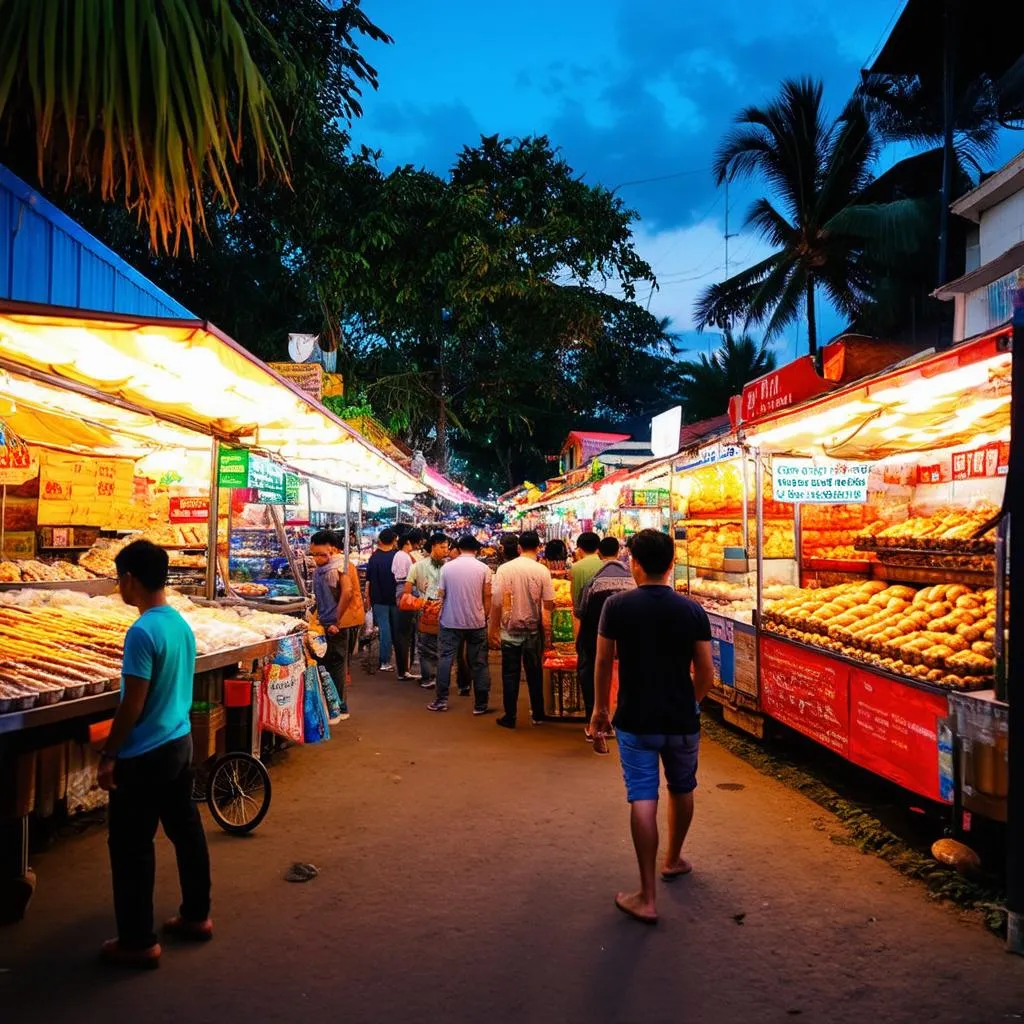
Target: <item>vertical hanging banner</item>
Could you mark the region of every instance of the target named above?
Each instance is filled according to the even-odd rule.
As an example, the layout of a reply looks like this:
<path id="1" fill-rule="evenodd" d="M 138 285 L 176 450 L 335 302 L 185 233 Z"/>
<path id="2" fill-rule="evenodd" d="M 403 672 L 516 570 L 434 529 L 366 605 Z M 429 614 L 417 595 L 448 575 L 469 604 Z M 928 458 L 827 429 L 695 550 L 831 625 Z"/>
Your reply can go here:
<path id="1" fill-rule="evenodd" d="M 0 419 L 0 485 L 20 485 L 35 476 L 38 469 L 27 445 Z"/>

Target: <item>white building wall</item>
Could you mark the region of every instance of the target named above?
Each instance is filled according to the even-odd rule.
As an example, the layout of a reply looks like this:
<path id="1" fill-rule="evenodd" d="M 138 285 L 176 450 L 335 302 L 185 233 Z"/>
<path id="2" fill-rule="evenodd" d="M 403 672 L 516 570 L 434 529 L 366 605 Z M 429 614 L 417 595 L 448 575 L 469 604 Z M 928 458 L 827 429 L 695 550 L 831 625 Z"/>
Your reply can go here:
<path id="1" fill-rule="evenodd" d="M 980 256 L 982 265 L 996 258 L 1018 243 L 1024 240 L 1024 189 L 1014 194 L 982 214 L 980 226 Z"/>

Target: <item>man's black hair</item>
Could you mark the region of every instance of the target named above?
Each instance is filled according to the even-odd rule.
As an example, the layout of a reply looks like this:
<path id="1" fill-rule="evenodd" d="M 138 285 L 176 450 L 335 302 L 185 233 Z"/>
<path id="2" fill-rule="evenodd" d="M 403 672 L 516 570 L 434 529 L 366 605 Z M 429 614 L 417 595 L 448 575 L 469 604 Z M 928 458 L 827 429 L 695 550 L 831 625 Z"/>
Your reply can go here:
<path id="1" fill-rule="evenodd" d="M 463 552 L 478 551 L 481 546 L 475 537 L 469 533 L 460 537 L 458 544 L 458 549 Z"/>
<path id="2" fill-rule="evenodd" d="M 438 532 L 430 536 L 428 543 L 428 548 L 432 551 L 435 546 L 444 543 L 449 543 L 449 538 L 443 533 Z"/>
<path id="3" fill-rule="evenodd" d="M 398 548 L 401 550 L 408 544 L 415 549 L 416 545 L 412 538 L 411 533 L 408 533 L 398 538 Z"/>
<path id="4" fill-rule="evenodd" d="M 534 531 L 524 531 L 519 537 L 518 543 L 521 550 L 526 551 L 537 551 L 540 546 L 540 540 L 538 534 Z"/>
<path id="5" fill-rule="evenodd" d="M 545 546 L 545 559 L 550 562 L 556 562 L 565 561 L 568 556 L 567 548 L 563 540 L 556 538 L 547 542 Z"/>
<path id="6" fill-rule="evenodd" d="M 660 577 L 665 575 L 674 562 L 675 548 L 673 540 L 668 534 L 652 529 L 644 529 L 635 535 L 631 547 L 631 554 L 648 576 Z"/>
<path id="7" fill-rule="evenodd" d="M 419 548 L 422 546 L 424 539 L 424 531 L 417 527 L 409 531 L 406 536 L 412 543 L 414 548 Z"/>
<path id="8" fill-rule="evenodd" d="M 147 590 L 153 592 L 165 589 L 167 582 L 169 558 L 165 550 L 149 541 L 140 539 L 129 544 L 116 555 L 114 561 L 119 576 L 129 574 Z"/>
<path id="9" fill-rule="evenodd" d="M 580 534 L 577 540 L 577 547 L 589 555 L 596 553 L 599 550 L 600 538 L 596 532 L 589 531 Z"/>
<path id="10" fill-rule="evenodd" d="M 620 547 L 618 539 L 609 535 L 600 541 L 598 552 L 604 558 L 609 559 L 617 557 L 619 553 Z"/>
<path id="11" fill-rule="evenodd" d="M 381 531 L 378 538 L 379 544 L 385 547 L 390 546 L 395 541 L 396 537 L 395 531 L 389 528 L 386 528 Z"/>
<path id="12" fill-rule="evenodd" d="M 339 548 L 343 546 L 343 541 L 339 544 L 340 537 L 336 531 L 326 530 L 320 530 L 313 534 L 310 543 L 316 545 L 324 546 L 331 545 Z"/>

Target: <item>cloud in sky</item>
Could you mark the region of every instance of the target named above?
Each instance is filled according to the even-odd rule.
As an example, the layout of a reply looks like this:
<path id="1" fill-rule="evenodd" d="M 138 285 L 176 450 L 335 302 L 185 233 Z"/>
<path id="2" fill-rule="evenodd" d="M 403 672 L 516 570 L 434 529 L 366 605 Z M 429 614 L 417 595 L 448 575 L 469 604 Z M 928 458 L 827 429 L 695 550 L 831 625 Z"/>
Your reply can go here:
<path id="1" fill-rule="evenodd" d="M 826 0 L 724 0 L 679 4 L 656 0 L 520 0 L 516 4 L 464 0 L 432 5 L 418 0 L 363 0 L 366 13 L 396 39 L 393 47 L 367 46 L 364 52 L 380 71 L 381 91 L 365 97 L 365 116 L 353 129 L 354 140 L 383 150 L 387 166 L 411 163 L 442 173 L 451 167 L 459 150 L 485 134 L 517 136 L 546 133 L 578 173 L 614 189 L 640 214 L 637 242 L 663 284 L 650 307 L 688 326 L 693 297 L 713 277 L 691 278 L 724 262 L 724 197 L 709 173 L 714 151 L 739 109 L 771 99 L 783 78 L 805 75 L 824 79 L 829 112 L 837 115 L 892 17 L 894 0 L 862 0 L 853 8 Z M 758 182 L 735 184 L 730 192 L 730 231 L 738 231 L 749 203 L 763 188 Z M 767 254 L 756 240 L 744 235 L 731 241 L 735 269 Z M 823 335 L 842 327 L 826 310 L 821 328 Z"/>

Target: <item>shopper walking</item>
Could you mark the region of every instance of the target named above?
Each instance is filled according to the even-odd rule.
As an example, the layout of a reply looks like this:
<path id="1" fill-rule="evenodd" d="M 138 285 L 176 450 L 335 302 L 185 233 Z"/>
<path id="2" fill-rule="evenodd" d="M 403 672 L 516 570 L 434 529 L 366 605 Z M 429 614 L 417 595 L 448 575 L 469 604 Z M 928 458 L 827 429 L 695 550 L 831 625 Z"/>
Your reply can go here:
<path id="1" fill-rule="evenodd" d="M 597 737 L 608 730 L 612 664 L 617 652 L 619 664 L 618 703 L 614 721 L 628 800 L 631 806 L 631 831 L 640 873 L 640 891 L 616 895 L 616 907 L 638 920 L 652 925 L 657 922 L 655 873 L 659 841 L 657 814 L 660 784 L 659 759 L 663 765 L 669 792 L 669 842 L 660 875 L 668 882 L 690 872 L 692 866 L 682 855 L 682 848 L 693 817 L 700 728 L 700 703 L 713 683 L 710 624 L 706 612 L 697 603 L 676 593 L 669 580 L 674 567 L 674 542 L 669 535 L 649 529 L 636 534 L 632 546 L 632 572 L 638 588 L 608 598 L 600 618 L 596 665 L 596 697 L 590 732 Z"/>
<path id="2" fill-rule="evenodd" d="M 437 533 L 429 538 L 429 556 L 414 565 L 406 581 L 405 592 L 423 598 L 427 603 L 420 615 L 418 626 L 418 643 L 422 681 L 420 685 L 425 689 L 434 688 L 438 664 L 438 655 L 441 571 L 447 561 L 449 550 L 449 542 L 445 534 Z"/>
<path id="3" fill-rule="evenodd" d="M 525 531 L 518 540 L 518 557 L 502 564 L 495 574 L 492 592 L 489 646 L 501 652 L 504 713 L 496 722 L 503 728 L 514 729 L 516 725 L 521 676 L 525 669 L 533 724 L 541 724 L 545 718 L 543 687 L 543 649 L 550 646 L 551 628 L 550 617 L 554 607 L 554 589 L 550 571 L 538 562 L 540 539 L 534 531 Z"/>
<path id="4" fill-rule="evenodd" d="M 413 567 L 413 538 L 411 532 L 399 538 L 395 555 L 392 564 L 396 598 L 396 610 L 393 622 L 393 641 L 398 677 L 400 681 L 419 680 L 420 676 L 411 671 L 411 660 L 414 653 L 413 643 L 416 615 L 415 611 L 402 609 L 398 604 L 405 589 L 407 578 Z"/>
<path id="5" fill-rule="evenodd" d="M 606 537 L 600 541 L 598 551 L 601 567 L 582 590 L 579 605 L 579 627 L 576 641 L 577 659 L 577 674 L 584 702 L 586 718 L 585 739 L 595 744 L 595 753 L 608 754 L 608 746 L 604 737 L 594 737 L 589 727 L 594 708 L 594 674 L 600 617 L 606 601 L 615 594 L 634 589 L 636 584 L 629 568 L 619 560 L 620 545 L 615 537 Z"/>
<path id="6" fill-rule="evenodd" d="M 154 930 L 155 834 L 160 823 L 175 849 L 182 899 L 179 914 L 166 923 L 165 930 L 190 939 L 212 939 L 210 862 L 202 822 L 192 796 L 192 746 L 190 716 L 196 651 L 195 638 L 187 622 L 167 603 L 165 591 L 169 562 L 166 551 L 142 539 L 126 546 L 115 558 L 121 600 L 137 608 L 141 615 L 125 635 L 120 703 L 100 757 L 97 783 L 111 794 L 107 825 L 118 937 L 105 942 L 100 953 L 105 961 L 123 967 L 150 968 L 158 966 L 162 951 Z"/>
<path id="7" fill-rule="evenodd" d="M 474 690 L 474 715 L 489 714 L 490 679 L 487 658 L 487 610 L 491 603 L 491 573 L 487 566 L 476 558 L 480 545 L 473 535 L 466 534 L 458 542 L 459 556 L 442 567 L 439 588 L 442 605 L 440 620 L 439 661 L 435 699 L 427 708 L 433 712 L 448 711 L 448 699 L 453 663 L 456 659 L 460 641 L 465 641 Z"/>
<path id="8" fill-rule="evenodd" d="M 571 592 L 574 616 L 579 620 L 579 602 L 583 589 L 601 567 L 601 560 L 598 554 L 600 538 L 596 533 L 589 531 L 579 535 L 576 548 L 576 560 L 571 567 Z"/>
<path id="9" fill-rule="evenodd" d="M 360 590 L 357 571 L 354 562 L 345 567 L 343 548 L 344 540 L 334 532 L 325 530 L 313 534 L 310 546 L 310 554 L 316 564 L 313 580 L 313 588 L 318 621 L 325 631 L 326 651 L 321 660 L 335 684 L 339 697 L 343 720 L 348 718 L 347 694 L 350 662 L 365 615 Z"/>
<path id="10" fill-rule="evenodd" d="M 367 562 L 366 575 L 366 605 L 372 609 L 374 622 L 378 628 L 380 639 L 380 671 L 392 671 L 391 659 L 394 634 L 397 630 L 397 607 L 395 579 L 392 566 L 396 555 L 396 535 L 393 530 L 386 528 L 380 532 L 376 549 Z"/>

